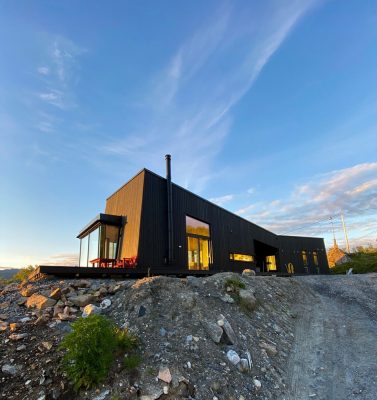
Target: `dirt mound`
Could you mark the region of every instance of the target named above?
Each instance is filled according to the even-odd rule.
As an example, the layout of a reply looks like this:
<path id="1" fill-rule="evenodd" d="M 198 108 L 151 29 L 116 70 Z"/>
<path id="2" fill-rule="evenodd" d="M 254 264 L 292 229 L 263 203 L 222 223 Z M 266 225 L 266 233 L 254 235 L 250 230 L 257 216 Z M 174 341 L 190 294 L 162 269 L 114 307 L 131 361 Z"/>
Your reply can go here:
<path id="1" fill-rule="evenodd" d="M 187 278 L 155 277 L 138 280 L 115 281 L 111 280 L 45 280 L 22 285 L 8 285 L 0 292 L 1 366 L 0 379 L 3 397 L 18 399 L 72 399 L 76 398 L 105 399 L 218 399 L 283 398 L 286 392 L 286 365 L 294 337 L 295 314 L 290 309 L 301 289 L 300 284 L 287 278 L 243 276 L 230 273 L 223 273 L 204 278 Z M 57 347 L 63 336 L 71 330 L 70 324 L 84 313 L 99 312 L 113 320 L 121 327 L 127 327 L 139 337 L 141 342 L 141 363 L 135 371 L 128 372 L 122 368 L 121 360 L 116 360 L 107 381 L 99 388 L 75 393 L 59 367 L 62 353 Z"/>

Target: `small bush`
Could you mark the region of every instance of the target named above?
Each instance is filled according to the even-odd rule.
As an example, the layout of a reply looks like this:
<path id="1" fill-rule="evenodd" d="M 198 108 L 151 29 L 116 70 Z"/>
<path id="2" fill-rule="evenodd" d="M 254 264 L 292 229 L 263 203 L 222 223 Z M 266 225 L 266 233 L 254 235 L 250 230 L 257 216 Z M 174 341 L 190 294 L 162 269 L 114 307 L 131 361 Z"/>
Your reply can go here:
<path id="1" fill-rule="evenodd" d="M 63 368 L 67 374 L 68 378 L 72 381 L 76 390 L 82 387 L 87 388 L 102 381 L 106 377 L 111 364 L 114 358 L 114 352 L 117 344 L 116 340 L 114 324 L 101 315 L 91 315 L 84 319 L 82 317 L 72 324 L 73 331 L 64 337 L 61 343 L 60 347 L 67 350 L 63 358 Z"/>
<path id="2" fill-rule="evenodd" d="M 125 357 L 124 367 L 129 370 L 135 369 L 141 363 L 141 357 L 134 353 L 137 349 L 139 345 L 139 339 L 127 329 L 120 329 L 112 322 L 103 316 L 99 315 L 91 315 L 86 318 L 81 318 L 72 324 L 72 332 L 66 335 L 61 343 L 60 348 L 66 350 L 62 363 L 63 368 L 67 375 L 74 385 L 75 389 L 88 388 L 103 381 L 107 376 L 110 367 L 114 359 L 116 351 L 121 351 L 131 353 Z"/>
<path id="3" fill-rule="evenodd" d="M 16 282 L 21 282 L 25 280 L 27 280 L 30 275 L 36 268 L 31 265 L 27 266 L 29 267 L 22 268 L 15 274 L 12 276 L 11 281 Z"/>
<path id="4" fill-rule="evenodd" d="M 224 283 L 225 288 L 229 287 L 234 291 L 238 292 L 240 288 L 241 289 L 245 289 L 246 287 L 246 286 L 240 279 L 236 278 L 228 278 L 227 280 L 226 278 L 225 285 Z"/>
<path id="5" fill-rule="evenodd" d="M 139 339 L 127 329 L 121 329 L 117 328 L 115 332 L 116 336 L 117 346 L 120 350 L 127 352 L 131 351 L 135 349 L 139 346 Z"/>
<path id="6" fill-rule="evenodd" d="M 124 360 L 123 363 L 124 368 L 128 371 L 131 371 L 137 368 L 141 362 L 141 356 L 138 354 L 133 354 L 131 355 L 127 355 Z"/>

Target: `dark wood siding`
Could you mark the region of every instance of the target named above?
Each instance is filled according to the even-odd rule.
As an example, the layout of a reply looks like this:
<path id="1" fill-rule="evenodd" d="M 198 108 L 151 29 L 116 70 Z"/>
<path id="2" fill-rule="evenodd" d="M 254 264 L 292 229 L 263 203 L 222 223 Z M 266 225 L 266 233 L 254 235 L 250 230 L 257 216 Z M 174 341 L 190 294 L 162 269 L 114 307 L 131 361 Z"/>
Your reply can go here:
<path id="1" fill-rule="evenodd" d="M 213 263 L 209 272 L 226 271 L 234 271 L 239 272 L 253 265 L 245 262 L 231 261 L 229 257 L 230 253 L 250 254 L 254 256 L 262 256 L 275 254 L 278 266 L 278 272 L 286 272 L 286 265 L 292 261 L 296 273 L 304 273 L 304 266 L 301 253 L 304 249 L 307 253 L 310 273 L 316 273 L 313 258 L 313 251 L 317 252 L 321 273 L 326 273 L 328 269 L 326 254 L 323 239 L 286 236 L 279 236 L 240 217 L 174 184 L 172 188 L 173 202 L 173 239 L 174 261 L 172 265 L 167 265 L 168 248 L 167 209 L 167 193 L 166 180 L 150 171 L 145 170 L 108 199 L 106 212 L 111 214 L 127 216 L 126 234 L 122 249 L 122 256 L 132 256 L 138 253 L 139 261 L 139 269 L 144 270 L 150 269 L 151 274 L 155 270 L 172 274 L 188 272 L 187 259 L 186 215 L 204 221 L 210 225 L 213 254 Z"/>
<path id="2" fill-rule="evenodd" d="M 143 196 L 144 181 L 145 171 L 143 170 L 126 184 L 113 194 L 107 199 L 105 213 L 108 214 L 123 216 L 126 220 L 123 230 L 120 246 L 120 253 L 118 253 L 118 258 L 129 257 L 133 257 L 138 255 L 140 224 L 141 212 Z"/>
<path id="3" fill-rule="evenodd" d="M 286 267 L 289 262 L 293 264 L 295 272 L 300 274 L 305 273 L 304 262 L 303 263 L 302 251 L 306 251 L 308 262 L 308 272 L 312 274 L 317 273 L 317 267 L 314 263 L 313 252 L 317 252 L 318 260 L 318 265 L 321 273 L 327 273 L 329 269 L 327 257 L 323 238 L 298 237 L 296 236 L 280 236 L 280 258 L 282 271 L 286 272 Z"/>

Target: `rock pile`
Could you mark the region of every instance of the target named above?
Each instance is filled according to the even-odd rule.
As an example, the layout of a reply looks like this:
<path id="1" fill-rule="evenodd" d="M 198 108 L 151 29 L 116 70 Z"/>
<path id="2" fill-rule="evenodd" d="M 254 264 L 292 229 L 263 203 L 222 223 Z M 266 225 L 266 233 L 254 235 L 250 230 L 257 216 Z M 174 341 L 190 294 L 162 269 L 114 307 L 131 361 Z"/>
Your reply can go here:
<path id="1" fill-rule="evenodd" d="M 0 372 L 1 398 L 26 399 L 109 399 L 116 398 L 154 400 L 172 399 L 238 400 L 254 398 L 267 399 L 284 398 L 287 360 L 294 336 L 294 315 L 290 309 L 301 288 L 292 280 L 273 277 L 256 277 L 248 273 L 242 275 L 223 273 L 204 278 L 183 278 L 157 277 L 123 281 L 107 280 L 46 280 L 20 285 L 12 284 L 0 289 Z M 117 360 L 107 381 L 100 387 L 76 394 L 60 369 L 59 363 L 62 356 L 59 344 L 63 336 L 71 330 L 70 324 L 80 317 L 85 317 L 93 313 L 108 316 L 121 327 L 129 329 L 141 339 L 141 363 L 135 372 L 122 369 L 122 360 Z M 235 294 L 227 290 L 226 283 L 229 279 L 240 280 L 242 288 Z"/>

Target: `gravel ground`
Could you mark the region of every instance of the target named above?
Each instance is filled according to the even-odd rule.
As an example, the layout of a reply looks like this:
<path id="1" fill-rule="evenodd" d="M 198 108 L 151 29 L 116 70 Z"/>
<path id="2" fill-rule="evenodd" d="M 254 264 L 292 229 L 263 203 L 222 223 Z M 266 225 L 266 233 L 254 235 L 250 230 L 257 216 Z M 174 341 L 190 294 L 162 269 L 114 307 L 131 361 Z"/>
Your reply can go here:
<path id="1" fill-rule="evenodd" d="M 342 400 L 347 399 L 373 400 L 377 398 L 377 294 L 377 273 L 367 275 L 339 276 L 322 276 L 298 277 L 294 279 L 306 288 L 306 294 L 302 300 L 296 307 L 298 315 L 293 349 L 288 366 L 288 385 L 290 392 L 288 398 L 294 400 L 311 398 L 316 399 Z"/>

